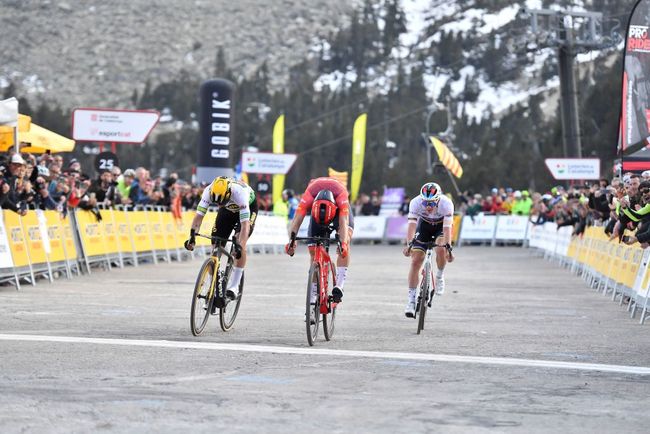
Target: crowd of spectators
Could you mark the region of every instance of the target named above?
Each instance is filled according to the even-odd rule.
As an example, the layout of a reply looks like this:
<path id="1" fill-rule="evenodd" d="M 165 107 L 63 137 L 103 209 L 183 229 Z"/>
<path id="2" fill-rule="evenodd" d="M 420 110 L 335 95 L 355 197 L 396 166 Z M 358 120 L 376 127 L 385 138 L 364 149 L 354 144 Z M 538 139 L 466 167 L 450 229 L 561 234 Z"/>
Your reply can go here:
<path id="1" fill-rule="evenodd" d="M 174 200 L 181 206 L 194 207 L 200 198 L 200 188 L 179 180 L 177 174 L 173 173 L 165 179 L 161 177 L 152 177 L 149 171 L 142 167 L 122 171 L 117 166 L 99 171 L 97 177 L 91 177 L 83 170 L 79 161 L 74 158 L 65 160 L 62 155 L 42 154 L 38 156 L 26 153 L 22 154 L 9 151 L 0 160 L 0 203 L 3 209 L 9 209 L 23 215 L 30 209 L 57 210 L 64 215 L 69 209 L 78 208 L 94 211 L 100 218 L 99 207 L 104 206 L 123 205 L 127 206 L 144 205 L 164 206 L 171 207 Z"/>
<path id="2" fill-rule="evenodd" d="M 82 168 L 78 160 L 72 157 L 65 158 L 61 155 L 17 153 L 12 150 L 0 157 L 0 204 L 3 209 L 10 209 L 24 216 L 28 209 L 57 210 L 65 215 L 70 209 L 78 208 L 92 211 L 101 219 L 101 208 L 121 205 L 131 210 L 134 206 L 162 206 L 175 211 L 196 209 L 206 184 L 193 184 L 180 179 L 175 172 L 166 177 L 154 176 L 144 167 L 130 168 L 123 171 L 117 166 L 107 169 L 99 170 L 96 176 L 90 176 L 89 172 L 95 172 L 94 168 Z M 299 198 L 292 190 L 288 189 L 283 192 L 281 201 L 273 205 L 271 194 L 257 194 L 258 206 L 261 211 L 276 212 L 280 215 L 293 217 Z"/>
<path id="3" fill-rule="evenodd" d="M 65 159 L 61 155 L 16 153 L 12 150 L 0 158 L 0 206 L 25 216 L 28 209 L 56 210 L 64 214 L 74 207 L 94 211 L 100 219 L 100 207 L 119 205 L 129 206 L 144 205 L 163 206 L 173 210 L 195 209 L 200 199 L 204 185 L 196 185 L 180 180 L 175 172 L 165 178 L 158 176 L 152 177 L 149 171 L 142 167 L 122 171 L 119 167 L 102 170 L 94 177 L 89 176 L 75 158 Z M 630 244 L 638 242 L 644 247 L 650 246 L 650 170 L 642 174 L 626 173 L 620 178 L 564 187 L 559 185 L 544 193 L 493 187 L 488 195 L 466 191 L 455 200 L 458 212 L 473 217 L 480 214 L 529 216 L 531 223 L 538 225 L 552 220 L 558 227 L 572 226 L 574 235 L 581 235 L 588 225 L 602 225 L 611 238 Z M 258 196 L 258 208 L 292 218 L 300 197 L 287 188 L 278 202 L 272 203 L 270 194 Z M 383 200 L 376 190 L 370 194 L 362 193 L 352 207 L 355 215 L 366 216 L 379 215 Z M 410 197 L 405 197 L 402 203 L 395 211 L 401 215 L 407 215 Z"/>
<path id="4" fill-rule="evenodd" d="M 507 188 L 493 188 L 487 196 L 465 192 L 459 199 L 458 211 L 472 217 L 480 213 L 495 215 L 516 215 L 529 216 L 531 223 L 538 225 L 548 222 L 555 222 L 559 228 L 566 226 L 572 227 L 574 237 L 584 233 L 586 227 L 594 225 L 602 227 L 612 240 L 617 239 L 628 244 L 640 243 L 643 248 L 650 246 L 650 170 L 640 174 L 626 173 L 621 177 L 615 177 L 611 181 L 607 179 L 575 185 L 569 187 L 555 186 L 545 193 L 514 190 Z"/>

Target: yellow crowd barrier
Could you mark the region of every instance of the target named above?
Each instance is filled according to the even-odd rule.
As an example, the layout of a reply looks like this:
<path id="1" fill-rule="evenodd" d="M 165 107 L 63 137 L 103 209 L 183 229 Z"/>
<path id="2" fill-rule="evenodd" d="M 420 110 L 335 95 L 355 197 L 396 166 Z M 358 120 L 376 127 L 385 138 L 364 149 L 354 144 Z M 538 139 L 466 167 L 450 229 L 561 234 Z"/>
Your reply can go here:
<path id="1" fill-rule="evenodd" d="M 603 227 L 588 227 L 582 237 L 573 237 L 568 247 L 567 258 L 573 262 L 572 269 L 581 274 L 594 287 L 606 295 L 611 293 L 611 299 L 615 300 L 620 297 L 619 304 L 627 303 L 631 316 L 635 315 L 636 310 L 642 309 L 641 320 L 642 324 L 650 312 L 650 249 L 643 250 L 638 244 L 630 246 L 620 242 L 616 239 L 612 240 L 604 232 Z"/>

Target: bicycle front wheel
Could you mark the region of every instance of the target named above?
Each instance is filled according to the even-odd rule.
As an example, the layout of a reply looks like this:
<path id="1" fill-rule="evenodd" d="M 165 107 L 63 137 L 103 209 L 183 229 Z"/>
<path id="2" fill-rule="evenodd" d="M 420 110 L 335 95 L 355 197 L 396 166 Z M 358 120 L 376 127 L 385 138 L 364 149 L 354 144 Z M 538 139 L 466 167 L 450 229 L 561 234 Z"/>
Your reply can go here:
<path id="1" fill-rule="evenodd" d="M 214 299 L 213 282 L 215 266 L 216 266 L 215 259 L 211 257 L 204 262 L 200 270 L 196 281 L 191 305 L 190 320 L 191 331 L 194 336 L 199 336 L 204 330 L 210 315 Z"/>
<path id="2" fill-rule="evenodd" d="M 323 331 L 326 341 L 330 341 L 334 333 L 334 324 L 336 312 L 336 305 L 332 303 L 331 298 L 328 293 L 327 308 L 327 313 L 322 313 Z M 334 284 L 334 269 L 330 268 L 328 271 L 327 284 L 327 288 L 329 289 L 333 288 Z"/>
<path id="3" fill-rule="evenodd" d="M 419 299 L 419 313 L 418 311 L 419 316 L 418 320 L 417 335 L 424 329 L 424 323 L 427 309 L 429 294 L 431 286 L 431 266 L 429 262 L 426 262 L 424 269 L 424 274 L 420 288 Z"/>
<path id="4" fill-rule="evenodd" d="M 319 279 L 320 273 L 320 268 L 318 264 L 314 263 L 310 266 L 306 295 L 306 300 L 305 319 L 307 339 L 310 346 L 313 346 L 318 333 L 320 310 L 320 303 L 319 296 L 321 288 Z M 315 285 L 316 291 L 316 296 L 312 304 L 312 289 Z"/>
<path id="5" fill-rule="evenodd" d="M 228 300 L 224 307 L 220 308 L 220 316 L 219 314 L 220 325 L 223 331 L 227 332 L 232 328 L 238 312 L 243 294 L 244 284 L 244 275 L 242 274 L 241 280 L 239 286 L 239 294 L 236 300 Z M 227 286 L 227 282 L 223 282 L 223 287 L 226 288 Z"/>

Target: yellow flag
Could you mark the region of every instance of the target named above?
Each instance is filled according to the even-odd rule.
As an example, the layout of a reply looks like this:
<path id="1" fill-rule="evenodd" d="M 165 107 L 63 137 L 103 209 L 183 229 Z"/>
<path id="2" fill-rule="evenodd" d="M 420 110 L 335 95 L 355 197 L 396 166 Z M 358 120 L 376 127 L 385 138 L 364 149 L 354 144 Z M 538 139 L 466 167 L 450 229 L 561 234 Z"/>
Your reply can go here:
<path id="1" fill-rule="evenodd" d="M 273 153 L 282 154 L 284 153 L 284 138 L 285 134 L 284 119 L 284 115 L 281 115 L 276 121 L 273 131 Z M 272 195 L 273 203 L 275 203 L 281 198 L 281 194 L 284 188 L 285 175 L 273 175 L 273 191 Z"/>
<path id="2" fill-rule="evenodd" d="M 430 136 L 430 140 L 438 155 L 440 161 L 452 174 L 458 178 L 462 178 L 463 170 L 459 162 L 453 153 L 444 143 L 434 136 Z"/>
<path id="3" fill-rule="evenodd" d="M 359 116 L 355 122 L 353 132 L 352 157 L 351 180 L 350 190 L 351 196 L 351 202 L 356 201 L 360 187 L 363 172 L 366 137 L 367 115 L 365 112 Z"/>

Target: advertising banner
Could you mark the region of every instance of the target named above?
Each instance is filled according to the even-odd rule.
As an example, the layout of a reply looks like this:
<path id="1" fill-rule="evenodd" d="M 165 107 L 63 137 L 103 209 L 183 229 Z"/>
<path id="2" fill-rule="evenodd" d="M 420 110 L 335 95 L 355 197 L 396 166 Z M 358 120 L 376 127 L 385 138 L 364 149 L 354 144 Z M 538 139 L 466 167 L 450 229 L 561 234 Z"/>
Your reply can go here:
<path id="1" fill-rule="evenodd" d="M 127 217 L 132 235 L 133 243 L 135 252 L 152 251 L 152 243 L 147 214 L 145 211 L 132 211 L 127 213 Z"/>
<path id="2" fill-rule="evenodd" d="M 78 141 L 127 143 L 138 144 L 143 143 L 158 122 L 160 115 L 157 111 L 145 110 L 126 110 L 106 109 L 78 108 L 73 111 L 72 122 L 73 139 Z"/>
<path id="3" fill-rule="evenodd" d="M 253 152 L 244 152 L 242 155 L 242 170 L 247 173 L 272 174 L 287 174 L 295 162 L 297 157 L 295 154 L 284 154 Z M 274 186 L 275 184 L 275 177 L 274 179 Z"/>
<path id="4" fill-rule="evenodd" d="M 28 266 L 30 262 L 29 254 L 27 248 L 26 240 L 21 222 L 21 217 L 15 212 L 8 210 L 3 210 L 4 223 L 15 268 L 16 267 L 21 267 Z"/>
<path id="5" fill-rule="evenodd" d="M 200 128 L 197 164 L 197 181 L 210 183 L 216 176 L 231 176 L 233 172 L 231 158 L 231 146 L 234 142 L 235 125 L 234 120 L 234 106 L 235 86 L 232 82 L 222 79 L 205 81 L 200 88 L 200 114 L 199 118 Z"/>
<path id="6" fill-rule="evenodd" d="M 465 216 L 462 221 L 460 237 L 460 241 L 480 241 L 493 240 L 496 227 L 497 217 L 492 215 L 488 216 L 479 214 L 473 218 L 469 216 Z"/>
<path id="7" fill-rule="evenodd" d="M 285 116 L 281 115 L 277 120 L 274 126 L 273 133 L 273 154 L 284 154 L 284 145 L 285 129 L 284 122 Z M 273 177 L 273 204 L 280 200 L 282 191 L 284 188 L 285 174 L 275 174 Z"/>
<path id="8" fill-rule="evenodd" d="M 7 234 L 4 223 L 4 213 L 0 213 L 0 269 L 11 268 L 14 266 L 10 248 Z"/>
<path id="9" fill-rule="evenodd" d="M 0 100 L 0 125 L 5 125 L 13 127 L 17 127 L 18 117 L 18 108 L 19 104 L 17 99 L 14 97 L 12 97 L 4 100 Z"/>
<path id="10" fill-rule="evenodd" d="M 102 222 L 98 222 L 96 217 L 92 212 L 84 210 L 76 210 L 76 216 L 77 222 L 84 253 L 88 257 L 106 255 L 108 249 L 103 228 L 104 226 Z"/>
<path id="11" fill-rule="evenodd" d="M 47 263 L 47 256 L 38 216 L 35 212 L 28 212 L 22 219 L 23 231 L 29 254 L 30 261 L 32 265 L 42 264 Z"/>
<path id="12" fill-rule="evenodd" d="M 378 240 L 383 238 L 386 225 L 386 217 L 380 216 L 356 216 L 354 219 L 354 230 L 353 239 L 363 239 Z"/>
<path id="13" fill-rule="evenodd" d="M 408 220 L 406 217 L 398 216 L 400 217 L 388 217 L 387 219 L 385 235 L 388 240 L 405 240 L 407 234 Z"/>
<path id="14" fill-rule="evenodd" d="M 66 254 L 64 244 L 64 230 L 63 225 L 64 221 L 58 212 L 52 210 L 43 211 L 46 222 L 48 241 L 49 239 L 50 250 L 48 253 L 48 258 L 51 263 L 66 261 Z"/>
<path id="15" fill-rule="evenodd" d="M 380 215 L 387 216 L 396 214 L 404 199 L 405 195 L 405 189 L 400 187 L 396 188 L 389 188 L 385 187 L 384 192 L 382 198 L 380 209 Z"/>
<path id="16" fill-rule="evenodd" d="M 287 243 L 289 239 L 286 222 L 284 218 L 273 216 L 260 215 L 257 219 L 255 230 L 252 235 L 249 242 L 250 245 L 283 245 Z"/>
<path id="17" fill-rule="evenodd" d="M 582 159 L 566 158 L 550 158 L 545 159 L 545 163 L 551 174 L 556 180 L 596 180 L 600 178 L 600 159 L 596 158 L 586 158 Z"/>
<path id="18" fill-rule="evenodd" d="M 366 138 L 367 114 L 365 113 L 359 116 L 356 120 L 353 129 L 352 160 L 351 173 L 350 196 L 351 202 L 356 201 L 360 187 L 363 173 Z"/>
<path id="19" fill-rule="evenodd" d="M 526 237 L 528 226 L 528 216 L 499 216 L 495 236 L 495 240 L 523 241 Z"/>
<path id="20" fill-rule="evenodd" d="M 118 238 L 118 232 L 117 227 L 114 220 L 113 214 L 120 211 L 115 211 L 112 209 L 108 209 L 106 210 L 101 210 L 103 231 L 105 240 L 106 248 L 106 253 L 111 254 L 118 253 L 120 249 Z"/>
<path id="21" fill-rule="evenodd" d="M 619 153 L 622 157 L 622 171 L 640 171 L 650 169 L 650 150 L 648 146 L 648 139 L 650 135 L 650 37 L 649 33 L 650 19 L 650 0 L 638 0 L 635 5 L 629 18 L 626 34 L 626 41 L 624 53 L 624 66 L 621 93 L 621 115 L 619 129 Z"/>

